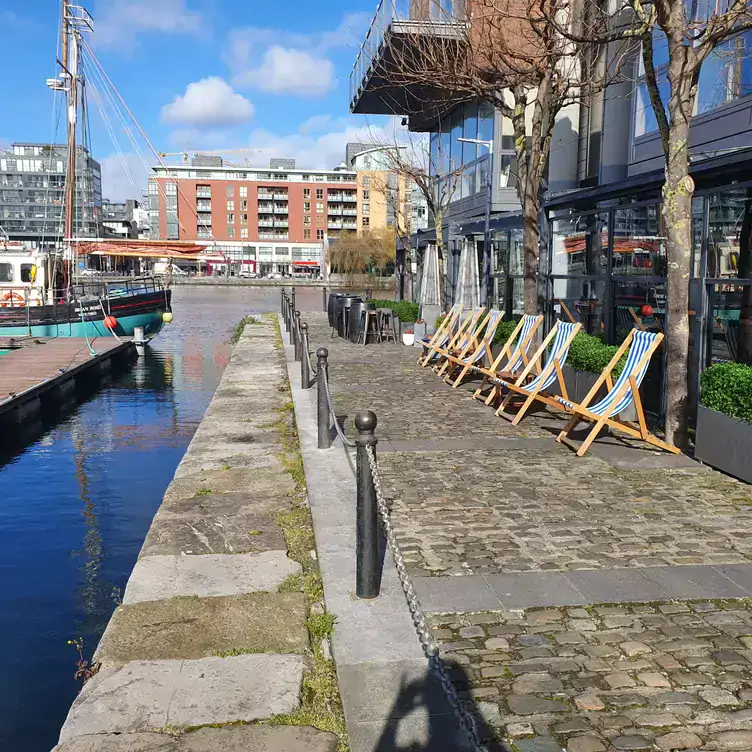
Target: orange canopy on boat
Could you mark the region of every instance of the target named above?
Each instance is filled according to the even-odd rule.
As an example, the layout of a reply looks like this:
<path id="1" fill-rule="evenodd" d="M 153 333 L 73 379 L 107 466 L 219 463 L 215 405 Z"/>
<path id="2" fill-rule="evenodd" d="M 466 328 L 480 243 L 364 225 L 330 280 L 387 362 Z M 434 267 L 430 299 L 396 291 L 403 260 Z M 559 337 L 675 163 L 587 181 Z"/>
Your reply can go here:
<path id="1" fill-rule="evenodd" d="M 202 258 L 201 253 L 207 249 L 208 245 L 176 241 L 143 240 L 131 239 L 111 239 L 96 239 L 74 240 L 73 244 L 77 253 L 83 255 L 117 256 L 134 257 L 165 258 L 179 258 L 191 260 L 197 260 Z"/>

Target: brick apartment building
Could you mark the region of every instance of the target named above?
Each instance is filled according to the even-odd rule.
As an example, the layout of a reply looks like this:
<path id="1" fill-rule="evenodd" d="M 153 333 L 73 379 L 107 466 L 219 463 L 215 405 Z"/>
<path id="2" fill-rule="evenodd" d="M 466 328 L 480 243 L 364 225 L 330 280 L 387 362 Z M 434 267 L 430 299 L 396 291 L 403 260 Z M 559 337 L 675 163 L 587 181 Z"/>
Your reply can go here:
<path id="1" fill-rule="evenodd" d="M 302 272 L 320 273 L 325 236 L 332 238 L 343 231 L 358 231 L 359 195 L 355 172 L 342 167 L 334 170 L 296 170 L 292 160 L 272 160 L 269 168 L 231 166 L 221 158 L 196 155 L 189 164 L 154 168 L 154 176 L 149 181 L 149 207 L 153 238 L 205 241 L 212 240 L 210 247 L 244 268 L 263 274 Z"/>

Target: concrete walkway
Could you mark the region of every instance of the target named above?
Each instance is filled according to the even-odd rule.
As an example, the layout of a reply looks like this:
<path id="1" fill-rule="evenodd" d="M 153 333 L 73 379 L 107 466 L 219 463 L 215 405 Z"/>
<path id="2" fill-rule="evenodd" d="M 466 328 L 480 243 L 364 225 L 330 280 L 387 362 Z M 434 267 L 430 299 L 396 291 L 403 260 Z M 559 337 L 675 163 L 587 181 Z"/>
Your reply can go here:
<path id="1" fill-rule="evenodd" d="M 278 515 L 290 512 L 294 483 L 281 457 L 285 450 L 279 421 L 291 421 L 283 355 L 275 345 L 275 328 L 269 320 L 246 327 L 205 416 L 188 449 L 152 525 L 120 605 L 113 616 L 93 658 L 100 668 L 81 690 L 62 729 L 57 752 L 204 752 L 223 751 L 334 752 L 339 742 L 335 735 L 304 727 L 243 726 L 279 716 L 294 717 L 303 705 L 301 688 L 311 660 L 305 594 L 283 586 L 302 571 L 301 563 L 290 558 Z"/>
<path id="2" fill-rule="evenodd" d="M 601 437 L 583 459 L 553 440 L 562 425 L 562 417 L 545 411 L 530 415 L 516 428 L 471 397 L 475 382 L 453 390 L 433 373 L 416 365 L 418 350 L 392 344 L 358 346 L 330 337 L 324 314 L 308 315 L 312 349 L 322 344 L 330 349 L 330 378 L 337 412 L 352 435 L 352 419 L 356 411 L 370 408 L 378 415 L 379 465 L 394 524 L 420 596 L 453 669 L 454 680 L 471 708 L 485 720 L 487 739 L 518 752 L 602 752 L 616 750 L 752 750 L 752 589 L 752 492 L 748 486 L 683 457 L 654 452 L 637 443 Z"/>

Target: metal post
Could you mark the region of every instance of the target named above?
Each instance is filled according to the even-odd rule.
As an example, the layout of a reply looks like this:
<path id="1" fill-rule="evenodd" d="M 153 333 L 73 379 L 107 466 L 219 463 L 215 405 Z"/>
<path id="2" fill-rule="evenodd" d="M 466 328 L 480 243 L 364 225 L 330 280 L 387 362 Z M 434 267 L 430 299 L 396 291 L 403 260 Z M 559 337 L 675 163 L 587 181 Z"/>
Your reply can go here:
<path id="1" fill-rule="evenodd" d="M 309 351 L 308 330 L 308 324 L 304 322 L 301 325 L 301 346 L 302 350 L 301 365 L 301 388 L 308 390 L 311 386 L 311 381 L 309 365 L 309 359 L 308 355 Z"/>
<path id="2" fill-rule="evenodd" d="M 317 358 L 317 402 L 318 424 L 318 449 L 328 449 L 331 445 L 331 438 L 329 428 L 330 418 L 326 390 L 326 382 L 328 379 L 328 348 L 317 348 L 316 354 Z"/>
<path id="3" fill-rule="evenodd" d="M 290 304 L 289 313 L 289 323 L 288 327 L 289 333 L 289 344 L 295 345 L 295 318 L 294 300 L 291 300 Z"/>
<path id="4" fill-rule="evenodd" d="M 281 311 L 284 315 L 284 302 L 285 296 L 284 289 L 280 288 L 281 298 Z"/>
<path id="5" fill-rule="evenodd" d="M 323 304 L 323 311 L 326 312 L 328 311 L 327 302 L 327 288 L 326 286 L 322 286 Z"/>
<path id="6" fill-rule="evenodd" d="M 377 425 L 377 417 L 372 411 L 365 411 L 355 415 L 354 422 L 358 432 L 356 437 L 357 473 L 356 477 L 357 491 L 356 514 L 356 597 L 361 598 L 376 598 L 379 594 L 379 528 L 375 486 L 366 448 L 371 447 L 374 453 L 377 442 L 374 432 Z"/>
<path id="7" fill-rule="evenodd" d="M 291 291 L 291 301 L 292 309 L 293 311 L 297 310 L 296 307 L 296 293 L 295 288 L 296 287 L 292 286 Z"/>
<path id="8" fill-rule="evenodd" d="M 286 331 L 288 328 L 288 300 L 286 295 L 283 291 L 283 320 Z"/>
<path id="9" fill-rule="evenodd" d="M 486 204 L 484 222 L 484 243 L 481 298 L 481 304 L 489 308 L 494 304 L 493 299 L 493 259 L 491 246 L 490 219 L 493 196 L 493 168 L 494 164 L 493 141 L 488 141 L 489 156 L 486 185 Z"/>
<path id="10" fill-rule="evenodd" d="M 293 327 L 294 331 L 295 360 L 300 361 L 302 357 L 302 347 L 301 326 L 300 317 L 301 315 L 299 311 L 295 311 L 295 318 Z"/>

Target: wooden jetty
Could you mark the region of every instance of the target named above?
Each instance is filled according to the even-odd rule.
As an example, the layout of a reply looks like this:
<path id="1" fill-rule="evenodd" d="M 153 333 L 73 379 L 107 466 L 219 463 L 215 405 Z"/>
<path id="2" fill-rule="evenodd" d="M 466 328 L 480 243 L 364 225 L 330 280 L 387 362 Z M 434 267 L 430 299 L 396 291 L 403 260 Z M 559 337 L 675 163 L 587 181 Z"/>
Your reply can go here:
<path id="1" fill-rule="evenodd" d="M 108 376 L 114 365 L 128 364 L 136 355 L 135 345 L 129 341 L 119 341 L 113 338 L 100 338 L 90 341 L 91 348 L 85 339 L 71 338 L 58 338 L 47 340 L 24 340 L 23 345 L 0 356 L 0 424 L 21 423 L 44 411 L 58 412 L 75 402 L 77 391 L 86 384 L 90 386 L 94 377 Z"/>

